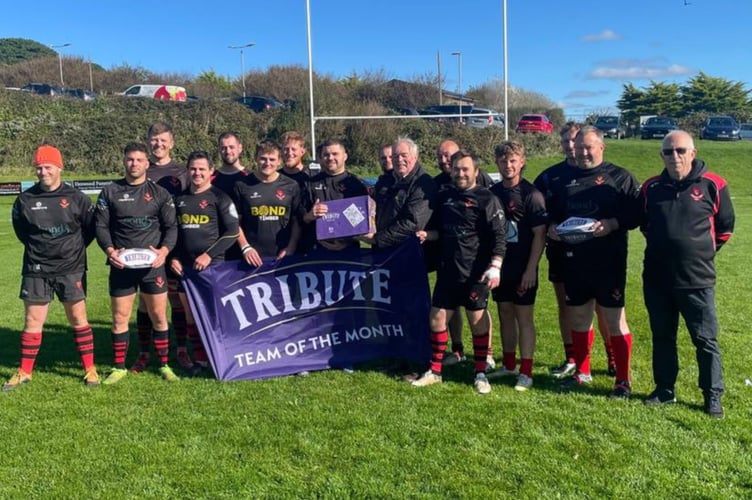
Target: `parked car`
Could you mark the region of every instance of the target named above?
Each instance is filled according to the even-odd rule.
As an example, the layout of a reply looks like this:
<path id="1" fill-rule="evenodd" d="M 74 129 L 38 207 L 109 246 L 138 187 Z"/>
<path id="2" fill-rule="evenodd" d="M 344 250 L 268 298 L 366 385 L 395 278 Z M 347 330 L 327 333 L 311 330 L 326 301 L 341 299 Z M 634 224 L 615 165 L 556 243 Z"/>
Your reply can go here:
<path id="1" fill-rule="evenodd" d="M 673 118 L 662 116 L 655 116 L 647 119 L 641 127 L 640 133 L 643 140 L 654 138 L 664 138 L 670 131 L 677 130 L 678 126 L 676 122 Z"/>
<path id="2" fill-rule="evenodd" d="M 539 132 L 541 133 L 552 134 L 554 130 L 553 124 L 549 120 L 547 116 L 543 114 L 525 114 L 520 119 L 516 127 L 516 132 L 520 133 Z"/>
<path id="3" fill-rule="evenodd" d="M 740 137 L 741 139 L 750 140 L 752 139 L 752 123 L 744 123 L 740 125 Z"/>
<path id="4" fill-rule="evenodd" d="M 712 116 L 707 119 L 701 130 L 700 139 L 719 140 L 741 140 L 740 132 L 740 128 L 737 122 L 730 116 Z"/>
<path id="5" fill-rule="evenodd" d="M 86 101 L 94 100 L 97 96 L 93 92 L 82 89 L 65 89 L 64 94 L 69 97 Z"/>
<path id="6" fill-rule="evenodd" d="M 604 137 L 610 138 L 621 139 L 626 138 L 626 131 L 622 124 L 621 120 L 619 116 L 600 116 L 595 120 L 594 126 L 603 132 Z"/>
<path id="7" fill-rule="evenodd" d="M 257 96 L 246 96 L 245 98 L 241 97 L 236 99 L 236 102 L 242 104 L 254 112 L 261 112 L 272 109 L 285 107 L 285 104 L 271 97 Z"/>
<path id="8" fill-rule="evenodd" d="M 57 86 L 51 85 L 44 83 L 30 83 L 21 88 L 22 91 L 28 92 L 40 95 L 54 96 L 58 96 L 63 95 L 64 92 L 62 88 Z"/>
<path id="9" fill-rule="evenodd" d="M 491 109 L 474 107 L 466 120 L 466 124 L 470 127 L 476 128 L 497 127 L 504 127 L 504 117 L 496 111 Z M 480 113 L 484 113 L 487 116 L 472 116 Z"/>

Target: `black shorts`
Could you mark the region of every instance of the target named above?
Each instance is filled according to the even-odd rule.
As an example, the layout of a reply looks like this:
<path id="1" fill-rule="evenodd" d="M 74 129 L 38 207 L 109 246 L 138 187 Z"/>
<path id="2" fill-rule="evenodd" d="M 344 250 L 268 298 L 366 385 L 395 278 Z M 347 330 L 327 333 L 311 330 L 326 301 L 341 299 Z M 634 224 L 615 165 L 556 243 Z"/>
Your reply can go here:
<path id="1" fill-rule="evenodd" d="M 47 304 L 51 302 L 56 294 L 60 302 L 76 302 L 86 298 L 86 271 L 68 275 L 53 277 L 22 276 L 19 298 L 29 303 Z"/>
<path id="2" fill-rule="evenodd" d="M 518 289 L 519 284 L 519 280 L 502 280 L 501 284 L 492 291 L 493 300 L 496 302 L 510 302 L 516 305 L 526 306 L 527 305 L 534 305 L 536 300 L 538 284 L 524 292 L 520 293 Z"/>
<path id="3" fill-rule="evenodd" d="M 553 283 L 563 283 L 565 280 L 565 275 L 566 261 L 564 245 L 559 242 L 549 240 L 546 246 L 545 253 L 549 264 L 548 275 L 548 280 Z"/>
<path id="4" fill-rule="evenodd" d="M 566 302 L 567 306 L 579 306 L 594 298 L 598 305 L 611 308 L 624 307 L 625 300 L 626 270 L 615 270 L 603 271 L 591 270 L 587 272 L 571 273 L 565 282 Z"/>
<path id="5" fill-rule="evenodd" d="M 112 267 L 109 276 L 109 292 L 111 297 L 121 297 L 130 295 L 135 293 L 139 290 L 144 293 L 149 294 L 156 294 L 167 293 L 168 289 L 166 274 L 164 265 L 157 268 L 135 269 L 119 269 Z"/>
<path id="6" fill-rule="evenodd" d="M 435 285 L 432 300 L 432 306 L 437 308 L 449 310 L 455 310 L 462 306 L 468 311 L 472 311 L 483 310 L 487 308 L 489 295 L 489 289 L 485 283 L 471 282 L 460 283 L 450 280 L 442 280 L 439 275 Z"/>

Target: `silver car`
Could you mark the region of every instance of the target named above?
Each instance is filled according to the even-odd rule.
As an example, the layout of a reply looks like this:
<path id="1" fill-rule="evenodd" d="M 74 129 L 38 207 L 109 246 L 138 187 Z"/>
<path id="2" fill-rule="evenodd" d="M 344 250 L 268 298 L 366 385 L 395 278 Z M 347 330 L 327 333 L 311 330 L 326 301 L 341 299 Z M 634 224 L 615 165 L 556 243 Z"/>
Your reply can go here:
<path id="1" fill-rule="evenodd" d="M 744 123 L 740 125 L 740 135 L 741 139 L 748 140 L 752 140 L 752 123 Z"/>
<path id="2" fill-rule="evenodd" d="M 466 119 L 466 124 L 471 127 L 476 128 L 484 128 L 493 126 L 496 127 L 504 127 L 504 117 L 496 111 L 491 109 L 473 107 L 470 115 Z M 472 115 L 482 114 L 485 116 L 472 116 Z"/>

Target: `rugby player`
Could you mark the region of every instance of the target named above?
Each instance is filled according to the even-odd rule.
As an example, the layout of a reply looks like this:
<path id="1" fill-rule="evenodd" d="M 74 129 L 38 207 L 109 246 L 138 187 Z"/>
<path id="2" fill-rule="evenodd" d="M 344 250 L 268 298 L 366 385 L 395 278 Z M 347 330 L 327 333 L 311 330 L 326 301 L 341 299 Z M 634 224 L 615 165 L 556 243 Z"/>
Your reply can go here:
<path id="1" fill-rule="evenodd" d="M 165 263 L 168 254 L 175 246 L 177 231 L 173 197 L 168 191 L 147 178 L 149 163 L 147 146 L 139 143 L 129 143 L 124 149 L 125 177 L 102 188 L 96 204 L 96 240 L 107 256 L 110 267 L 109 284 L 112 312 L 112 342 L 115 368 L 102 383 L 111 384 L 119 382 L 127 373 L 125 362 L 130 336 L 128 326 L 137 290 L 153 326 L 153 342 L 159 364 L 159 372 L 165 380 L 172 382 L 179 380 L 168 364 L 169 354 L 169 334 L 167 316 L 167 281 Z M 128 269 L 118 255 L 123 249 L 142 248 L 149 249 L 156 253 L 156 258 L 149 269 Z"/>
<path id="2" fill-rule="evenodd" d="M 491 187 L 491 191 L 499 198 L 507 221 L 505 258 L 503 262 L 501 284 L 491 292 L 498 307 L 499 321 L 502 335 L 503 367 L 488 376 L 516 374 L 516 352 L 518 343 L 521 361 L 515 390 L 526 391 L 533 386 L 532 370 L 536 339 L 534 319 L 534 307 L 538 286 L 538 265 L 544 249 L 548 218 L 543 196 L 530 182 L 523 178 L 526 159 L 523 143 L 516 141 L 507 141 L 495 147 L 495 158 L 502 180 Z"/>
<path id="3" fill-rule="evenodd" d="M 231 197 L 236 182 L 249 174 L 241 162 L 241 157 L 243 150 L 243 146 L 236 132 L 228 132 L 221 133 L 218 139 L 218 152 L 223 165 L 216 169 L 212 168 L 214 174 L 211 183 Z"/>
<path id="4" fill-rule="evenodd" d="M 416 232 L 419 239 L 439 240 L 441 244 L 441 258 L 433 294 L 430 321 L 432 355 L 430 369 L 411 384 L 417 387 L 426 386 L 442 382 L 442 362 L 448 338 L 447 323 L 456 312 L 459 306 L 464 306 L 472 334 L 475 366 L 474 389 L 481 394 L 491 393 L 491 387 L 485 374 L 490 334 L 489 316 L 486 310 L 490 291 L 499 285 L 502 262 L 505 251 L 505 222 L 503 212 L 496 196 L 476 182 L 479 170 L 475 159 L 467 152 L 460 150 L 452 156 L 452 172 L 453 184 L 439 193 L 436 206 L 439 213 L 439 229 L 426 230 Z"/>
<path id="5" fill-rule="evenodd" d="M 173 129 L 170 125 L 164 122 L 155 122 L 149 128 L 147 134 L 150 155 L 147 179 L 166 189 L 173 197 L 187 188 L 188 184 L 188 176 L 186 167 L 173 161 L 171 154 L 175 145 Z M 177 358 L 180 365 L 184 367 L 189 367 L 191 363 L 187 351 L 187 343 L 185 311 L 179 299 L 177 291 L 177 278 L 168 272 L 168 298 L 171 310 L 171 319 L 177 346 Z M 139 303 L 136 319 L 139 348 L 139 355 L 130 370 L 134 373 L 139 373 L 148 367 L 151 357 L 150 352 L 152 324 L 142 299 Z"/>
<path id="6" fill-rule="evenodd" d="M 303 214 L 298 183 L 278 171 L 281 160 L 281 147 L 273 141 L 266 140 L 258 144 L 254 155 L 256 167 L 250 175 L 235 185 L 233 198 L 236 202 L 240 219 L 240 232 L 238 240 L 244 260 L 249 264 L 257 267 L 261 266 L 263 256 L 279 259 L 295 253 L 300 233 L 299 219 Z"/>
<path id="7" fill-rule="evenodd" d="M 564 349 L 565 359 L 561 364 L 551 368 L 551 373 L 554 378 L 561 379 L 572 376 L 575 371 L 574 353 L 571 334 L 571 326 L 567 315 L 566 296 L 564 286 L 564 248 L 562 243 L 548 238 L 545 253 L 549 264 L 548 279 L 552 284 L 557 302 L 559 328 Z M 581 127 L 577 122 L 567 122 L 560 131 L 560 143 L 565 156 L 564 160 L 544 170 L 532 183 L 547 199 L 550 194 L 548 186 L 552 179 L 556 179 L 564 171 L 570 168 L 577 168 L 575 153 L 575 138 Z M 613 350 L 611 345 L 607 322 L 600 306 L 596 303 L 595 308 L 597 319 L 598 329 L 602 338 L 607 359 L 607 371 L 610 376 L 616 376 L 616 371 Z"/>
<path id="8" fill-rule="evenodd" d="M 183 276 L 186 268 L 201 272 L 213 264 L 224 260 L 225 253 L 230 246 L 235 244 L 239 234 L 237 210 L 231 199 L 222 189 L 211 183 L 215 169 L 206 151 L 194 151 L 188 155 L 187 166 L 191 182 L 188 188 L 175 198 L 175 202 L 178 225 L 178 235 L 177 246 L 170 260 L 170 267 L 176 275 Z M 195 319 L 189 307 L 182 280 L 178 286 L 179 296 L 186 312 L 187 332 L 193 353 L 193 365 L 185 372 L 190 376 L 196 376 L 208 367 L 208 357 L 198 333 Z"/>
<path id="9" fill-rule="evenodd" d="M 2 391 L 9 391 L 31 380 L 36 357 L 41 346 L 43 329 L 51 302 L 56 294 L 63 305 L 84 370 L 84 383 L 88 386 L 99 386 L 99 378 L 94 362 L 94 335 L 87 319 L 86 302 L 86 249 L 94 236 L 94 211 L 89 196 L 62 182 L 63 159 L 60 151 L 53 146 L 45 144 L 36 149 L 33 160 L 38 182 L 18 196 L 12 208 L 12 223 L 16 236 L 24 246 L 21 287 L 19 298 L 23 300 L 25 311 L 24 326 L 20 336 L 21 350 L 20 368 L 2 387 Z"/>
<path id="10" fill-rule="evenodd" d="M 344 199 L 359 196 L 369 195 L 367 186 L 355 175 L 347 171 L 346 162 L 348 157 L 344 143 L 335 139 L 331 139 L 324 142 L 320 147 L 322 163 L 322 171 L 310 179 L 308 184 L 304 203 L 306 211 L 303 220 L 308 226 L 310 231 L 315 225 L 316 219 L 324 216 L 328 211 L 327 205 L 321 202 Z M 359 241 L 354 238 L 318 241 L 317 245 L 330 250 L 341 250 L 348 247 L 359 247 Z"/>
<path id="11" fill-rule="evenodd" d="M 554 227 L 570 217 L 592 218 L 596 221 L 592 239 L 576 244 L 564 243 L 565 255 L 565 289 L 576 369 L 574 375 L 564 380 L 561 387 L 566 388 L 591 383 L 590 356 L 594 335 L 592 324 L 595 304 L 600 304 L 607 322 L 615 357 L 616 371 L 615 386 L 609 397 L 617 399 L 628 399 L 631 393 L 630 370 L 632 338 L 624 313 L 628 240 L 627 231 L 636 227 L 639 220 L 639 183 L 626 169 L 604 161 L 605 145 L 602 132 L 595 127 L 585 126 L 577 134 L 575 144 L 577 167 L 564 169 L 559 177 L 551 180 L 548 208 L 550 223 L 547 236 L 553 240 L 562 241 Z"/>

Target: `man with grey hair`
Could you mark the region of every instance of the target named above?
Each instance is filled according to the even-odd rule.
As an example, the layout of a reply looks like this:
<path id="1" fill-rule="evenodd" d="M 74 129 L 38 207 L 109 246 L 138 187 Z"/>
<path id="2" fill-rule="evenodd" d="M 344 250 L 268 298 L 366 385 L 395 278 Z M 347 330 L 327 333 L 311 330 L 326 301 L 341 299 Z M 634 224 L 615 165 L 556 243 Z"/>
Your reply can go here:
<path id="1" fill-rule="evenodd" d="M 424 229 L 433 212 L 433 205 L 436 193 L 436 187 L 431 177 L 419 163 L 419 153 L 417 143 L 406 137 L 400 137 L 392 144 L 392 157 L 393 169 L 390 174 L 382 175 L 374 188 L 372 196 L 376 201 L 376 232 L 360 238 L 376 247 L 383 248 L 398 245 L 410 237 L 414 237 L 416 232 Z"/>
<path id="2" fill-rule="evenodd" d="M 652 367 L 656 388 L 644 402 L 649 406 L 667 405 L 676 402 L 674 388 L 678 373 L 677 333 L 679 316 L 683 317 L 695 348 L 698 367 L 698 384 L 704 395 L 704 410 L 710 417 L 723 418 L 721 399 L 724 388 L 714 289 L 716 277 L 714 257 L 733 234 L 735 216 L 727 183 L 722 177 L 709 171 L 704 161 L 697 159 L 692 137 L 685 131 L 673 131 L 664 138 L 660 154 L 665 167 L 661 174 L 645 181 L 640 190 L 642 212 L 641 229 L 646 239 L 643 275 L 643 294 L 649 317 L 653 344 Z"/>

